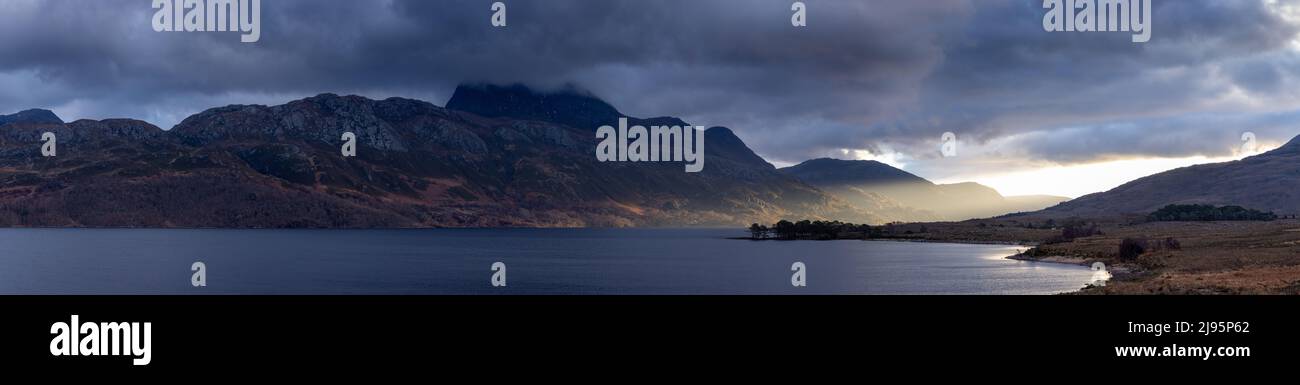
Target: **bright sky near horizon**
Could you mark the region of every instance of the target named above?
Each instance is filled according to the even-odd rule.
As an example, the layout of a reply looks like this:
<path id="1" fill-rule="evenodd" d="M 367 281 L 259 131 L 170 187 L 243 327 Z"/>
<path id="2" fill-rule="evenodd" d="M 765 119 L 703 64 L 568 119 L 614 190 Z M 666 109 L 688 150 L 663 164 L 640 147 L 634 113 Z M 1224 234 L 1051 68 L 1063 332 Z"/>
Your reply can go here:
<path id="1" fill-rule="evenodd" d="M 1240 158 L 1211 158 L 1197 156 L 1185 158 L 1158 158 L 1130 159 L 1064 166 L 1052 166 L 1029 170 L 1004 173 L 992 172 L 988 174 L 973 175 L 965 180 L 956 179 L 935 181 L 938 183 L 953 183 L 965 181 L 973 181 L 994 188 L 1005 196 L 1028 195 L 1054 195 L 1075 198 L 1092 193 L 1105 191 L 1139 178 L 1169 170 L 1198 164 L 1224 162 Z"/>
<path id="2" fill-rule="evenodd" d="M 1005 196 L 1036 195 L 1053 195 L 1074 198 L 1093 193 L 1107 191 L 1130 181 L 1169 170 L 1200 164 L 1226 162 L 1269 151 L 1281 145 L 1276 143 L 1265 143 L 1255 152 L 1222 157 L 1195 156 L 1187 157 L 1139 157 L 1066 165 L 1048 163 L 1042 164 L 1031 164 L 1012 159 L 1001 162 L 972 161 L 970 165 L 948 168 L 959 173 L 942 176 L 935 175 L 935 171 L 943 168 L 934 166 L 937 160 L 913 161 L 895 151 L 882 156 L 875 156 L 864 151 L 844 151 L 843 159 L 874 160 L 899 168 L 940 184 L 975 182 L 995 189 Z M 778 168 L 789 165 L 778 164 Z"/>

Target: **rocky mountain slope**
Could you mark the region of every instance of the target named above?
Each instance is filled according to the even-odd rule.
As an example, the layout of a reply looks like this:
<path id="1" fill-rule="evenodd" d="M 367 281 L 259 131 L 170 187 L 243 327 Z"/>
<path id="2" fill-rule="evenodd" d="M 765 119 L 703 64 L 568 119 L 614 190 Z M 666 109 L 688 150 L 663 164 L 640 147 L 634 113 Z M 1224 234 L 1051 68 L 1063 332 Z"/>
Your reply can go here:
<path id="1" fill-rule="evenodd" d="M 597 142 L 592 124 L 613 124 L 622 113 L 586 92 L 539 93 L 523 87 L 467 86 L 459 88 L 446 108 L 415 100 L 396 98 L 381 100 L 326 94 L 277 106 L 236 105 L 204 110 L 167 131 L 143 122 L 131 120 L 78 121 L 64 124 L 56 118 L 19 119 L 0 127 L 0 226 L 185 227 L 421 227 L 454 226 L 728 226 L 790 218 L 835 219 L 877 223 L 885 219 L 783 174 L 752 152 L 727 128 L 715 127 L 705 131 L 705 170 L 687 174 L 680 163 L 597 162 L 593 153 Z M 40 155 L 41 133 L 49 131 L 58 136 L 58 157 Z M 340 152 L 344 131 L 357 135 L 357 157 L 344 158 Z M 677 118 L 633 119 L 638 124 L 684 124 Z"/>

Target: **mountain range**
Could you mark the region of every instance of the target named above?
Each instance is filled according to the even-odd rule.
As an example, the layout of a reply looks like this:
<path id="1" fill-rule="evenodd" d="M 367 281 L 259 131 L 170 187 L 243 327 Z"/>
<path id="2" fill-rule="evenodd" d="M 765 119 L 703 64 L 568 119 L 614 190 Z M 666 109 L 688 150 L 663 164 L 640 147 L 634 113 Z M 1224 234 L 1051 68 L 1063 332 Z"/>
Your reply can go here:
<path id="1" fill-rule="evenodd" d="M 817 159 L 780 170 L 753 152 L 726 126 L 705 130 L 705 169 L 700 173 L 684 173 L 680 164 L 664 162 L 598 162 L 594 156 L 596 128 L 626 115 L 601 99 L 573 87 L 544 92 L 517 85 L 460 85 L 444 107 L 406 98 L 373 99 L 324 94 L 275 106 L 234 105 L 210 109 L 186 118 L 169 131 L 134 119 L 78 120 L 67 124 L 49 110 L 29 110 L 0 117 L 0 226 L 171 227 L 357 227 L 735 226 L 789 219 L 840 220 L 867 223 L 958 220 L 1042 209 L 1067 199 L 1053 196 L 1004 197 L 992 189 L 975 183 L 938 184 L 879 162 Z M 1300 203 L 1291 188 L 1300 173 L 1300 144 L 1294 141 L 1281 149 L 1237 162 L 1176 170 L 1140 179 L 1108 192 L 1086 196 L 1040 212 L 1052 215 L 1088 215 L 1149 210 L 1171 203 L 1219 203 L 1290 212 Z M 628 118 L 632 125 L 689 125 L 679 118 Z M 44 131 L 57 134 L 57 157 L 43 157 L 40 151 Z M 355 158 L 340 155 L 343 132 L 355 133 L 358 147 Z"/>
<path id="2" fill-rule="evenodd" d="M 816 187 L 847 200 L 851 203 L 905 221 L 950 221 L 997 216 L 1010 213 L 1036 211 L 1070 199 L 1065 197 L 1042 195 L 1005 197 L 992 188 L 976 183 L 937 184 L 913 174 L 877 161 L 865 160 L 843 160 L 823 158 L 811 160 L 780 170 Z"/>
<path id="3" fill-rule="evenodd" d="M 593 122 L 614 122 L 622 113 L 589 94 L 566 91 L 544 93 L 517 86 L 459 86 L 446 108 L 416 100 L 397 98 L 381 100 L 325 94 L 276 106 L 238 105 L 214 108 L 189 117 L 168 131 L 142 121 L 122 119 L 62 123 L 44 113 L 22 113 L 7 117 L 0 131 L 0 226 L 176 227 L 273 227 L 726 226 L 790 218 L 835 219 L 874 222 L 886 220 L 780 172 L 753 152 L 726 127 L 712 127 L 705 132 L 706 168 L 700 173 L 684 173 L 680 164 L 656 163 L 596 162 Z M 357 157 L 345 158 L 339 153 L 343 132 L 354 132 L 358 141 Z M 44 158 L 40 152 L 42 132 L 56 133 L 58 156 Z M 685 124 L 676 118 L 631 119 L 634 124 Z"/>

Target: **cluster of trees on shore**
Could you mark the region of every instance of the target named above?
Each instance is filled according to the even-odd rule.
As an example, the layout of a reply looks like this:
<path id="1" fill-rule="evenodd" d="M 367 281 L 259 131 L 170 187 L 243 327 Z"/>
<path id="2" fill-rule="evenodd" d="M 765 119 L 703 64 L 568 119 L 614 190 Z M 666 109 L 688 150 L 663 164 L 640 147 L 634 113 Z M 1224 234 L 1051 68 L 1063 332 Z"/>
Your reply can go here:
<path id="1" fill-rule="evenodd" d="M 870 239 L 907 237 L 917 234 L 927 233 L 929 230 L 925 224 L 907 224 L 900 222 L 894 222 L 877 226 L 836 221 L 818 221 L 802 220 L 795 222 L 782 220 L 770 226 L 754 223 L 747 229 L 754 240 L 770 239 L 785 240 L 823 240 L 846 239 Z"/>
<path id="2" fill-rule="evenodd" d="M 782 239 L 787 240 L 804 239 L 828 240 L 841 238 L 844 233 L 858 233 L 869 234 L 873 232 L 880 233 L 884 231 L 877 226 L 862 225 L 837 221 L 815 221 L 803 220 L 796 222 L 782 220 L 771 226 L 754 223 L 749 228 L 752 239 Z"/>
<path id="3" fill-rule="evenodd" d="M 1211 205 L 1204 205 L 1192 204 L 1186 205 L 1170 204 L 1148 215 L 1147 221 L 1270 221 L 1279 217 L 1272 212 L 1264 212 L 1235 205 L 1218 207 Z"/>
<path id="4" fill-rule="evenodd" d="M 782 220 L 770 226 L 754 223 L 748 229 L 752 239 L 809 240 L 894 238 L 909 238 L 917 234 L 925 234 L 929 232 L 924 224 L 906 224 L 897 222 L 876 226 L 835 221 L 819 221 L 802 220 L 795 222 Z M 1277 214 L 1236 206 L 1221 206 L 1190 204 L 1170 204 L 1146 216 L 1146 221 L 1271 221 L 1279 218 Z M 1059 230 L 1060 234 L 1044 239 L 1042 243 L 1049 244 L 1070 242 L 1076 239 L 1103 234 L 1098 223 L 1073 217 L 1058 220 L 1049 218 L 1040 224 L 1031 222 L 1019 223 L 1012 219 L 1012 225 L 1032 229 L 1044 229 Z M 1121 254 L 1127 256 L 1139 255 L 1147 251 L 1179 248 L 1178 240 L 1170 239 L 1150 241 L 1143 239 L 1132 239 L 1121 246 Z M 983 228 L 990 226 L 985 222 L 981 222 L 976 226 Z M 1004 227 L 1000 222 L 995 226 Z"/>

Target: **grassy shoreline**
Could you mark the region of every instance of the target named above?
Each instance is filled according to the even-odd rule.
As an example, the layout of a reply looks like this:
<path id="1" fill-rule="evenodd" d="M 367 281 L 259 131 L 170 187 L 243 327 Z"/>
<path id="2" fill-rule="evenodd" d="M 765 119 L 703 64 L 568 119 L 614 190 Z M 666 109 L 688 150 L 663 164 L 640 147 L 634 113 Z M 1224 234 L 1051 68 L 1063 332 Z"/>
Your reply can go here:
<path id="1" fill-rule="evenodd" d="M 1080 220 L 1092 229 L 1072 237 L 1062 237 L 1064 227 L 1057 219 L 1026 216 L 1009 216 L 958 222 L 891 224 L 888 229 L 840 232 L 828 238 L 822 233 L 818 239 L 837 239 L 1018 245 L 1030 248 L 1008 259 L 1055 263 L 1068 263 L 1087 266 L 1095 262 L 1104 262 L 1113 276 L 1106 286 L 1084 288 L 1071 294 L 1300 294 L 1300 220 L 1284 219 L 1265 221 L 1146 222 L 1129 216 Z M 1126 239 L 1150 240 L 1152 246 L 1137 254 L 1121 255 L 1120 244 Z M 1159 247 L 1168 241 L 1171 246 Z"/>

